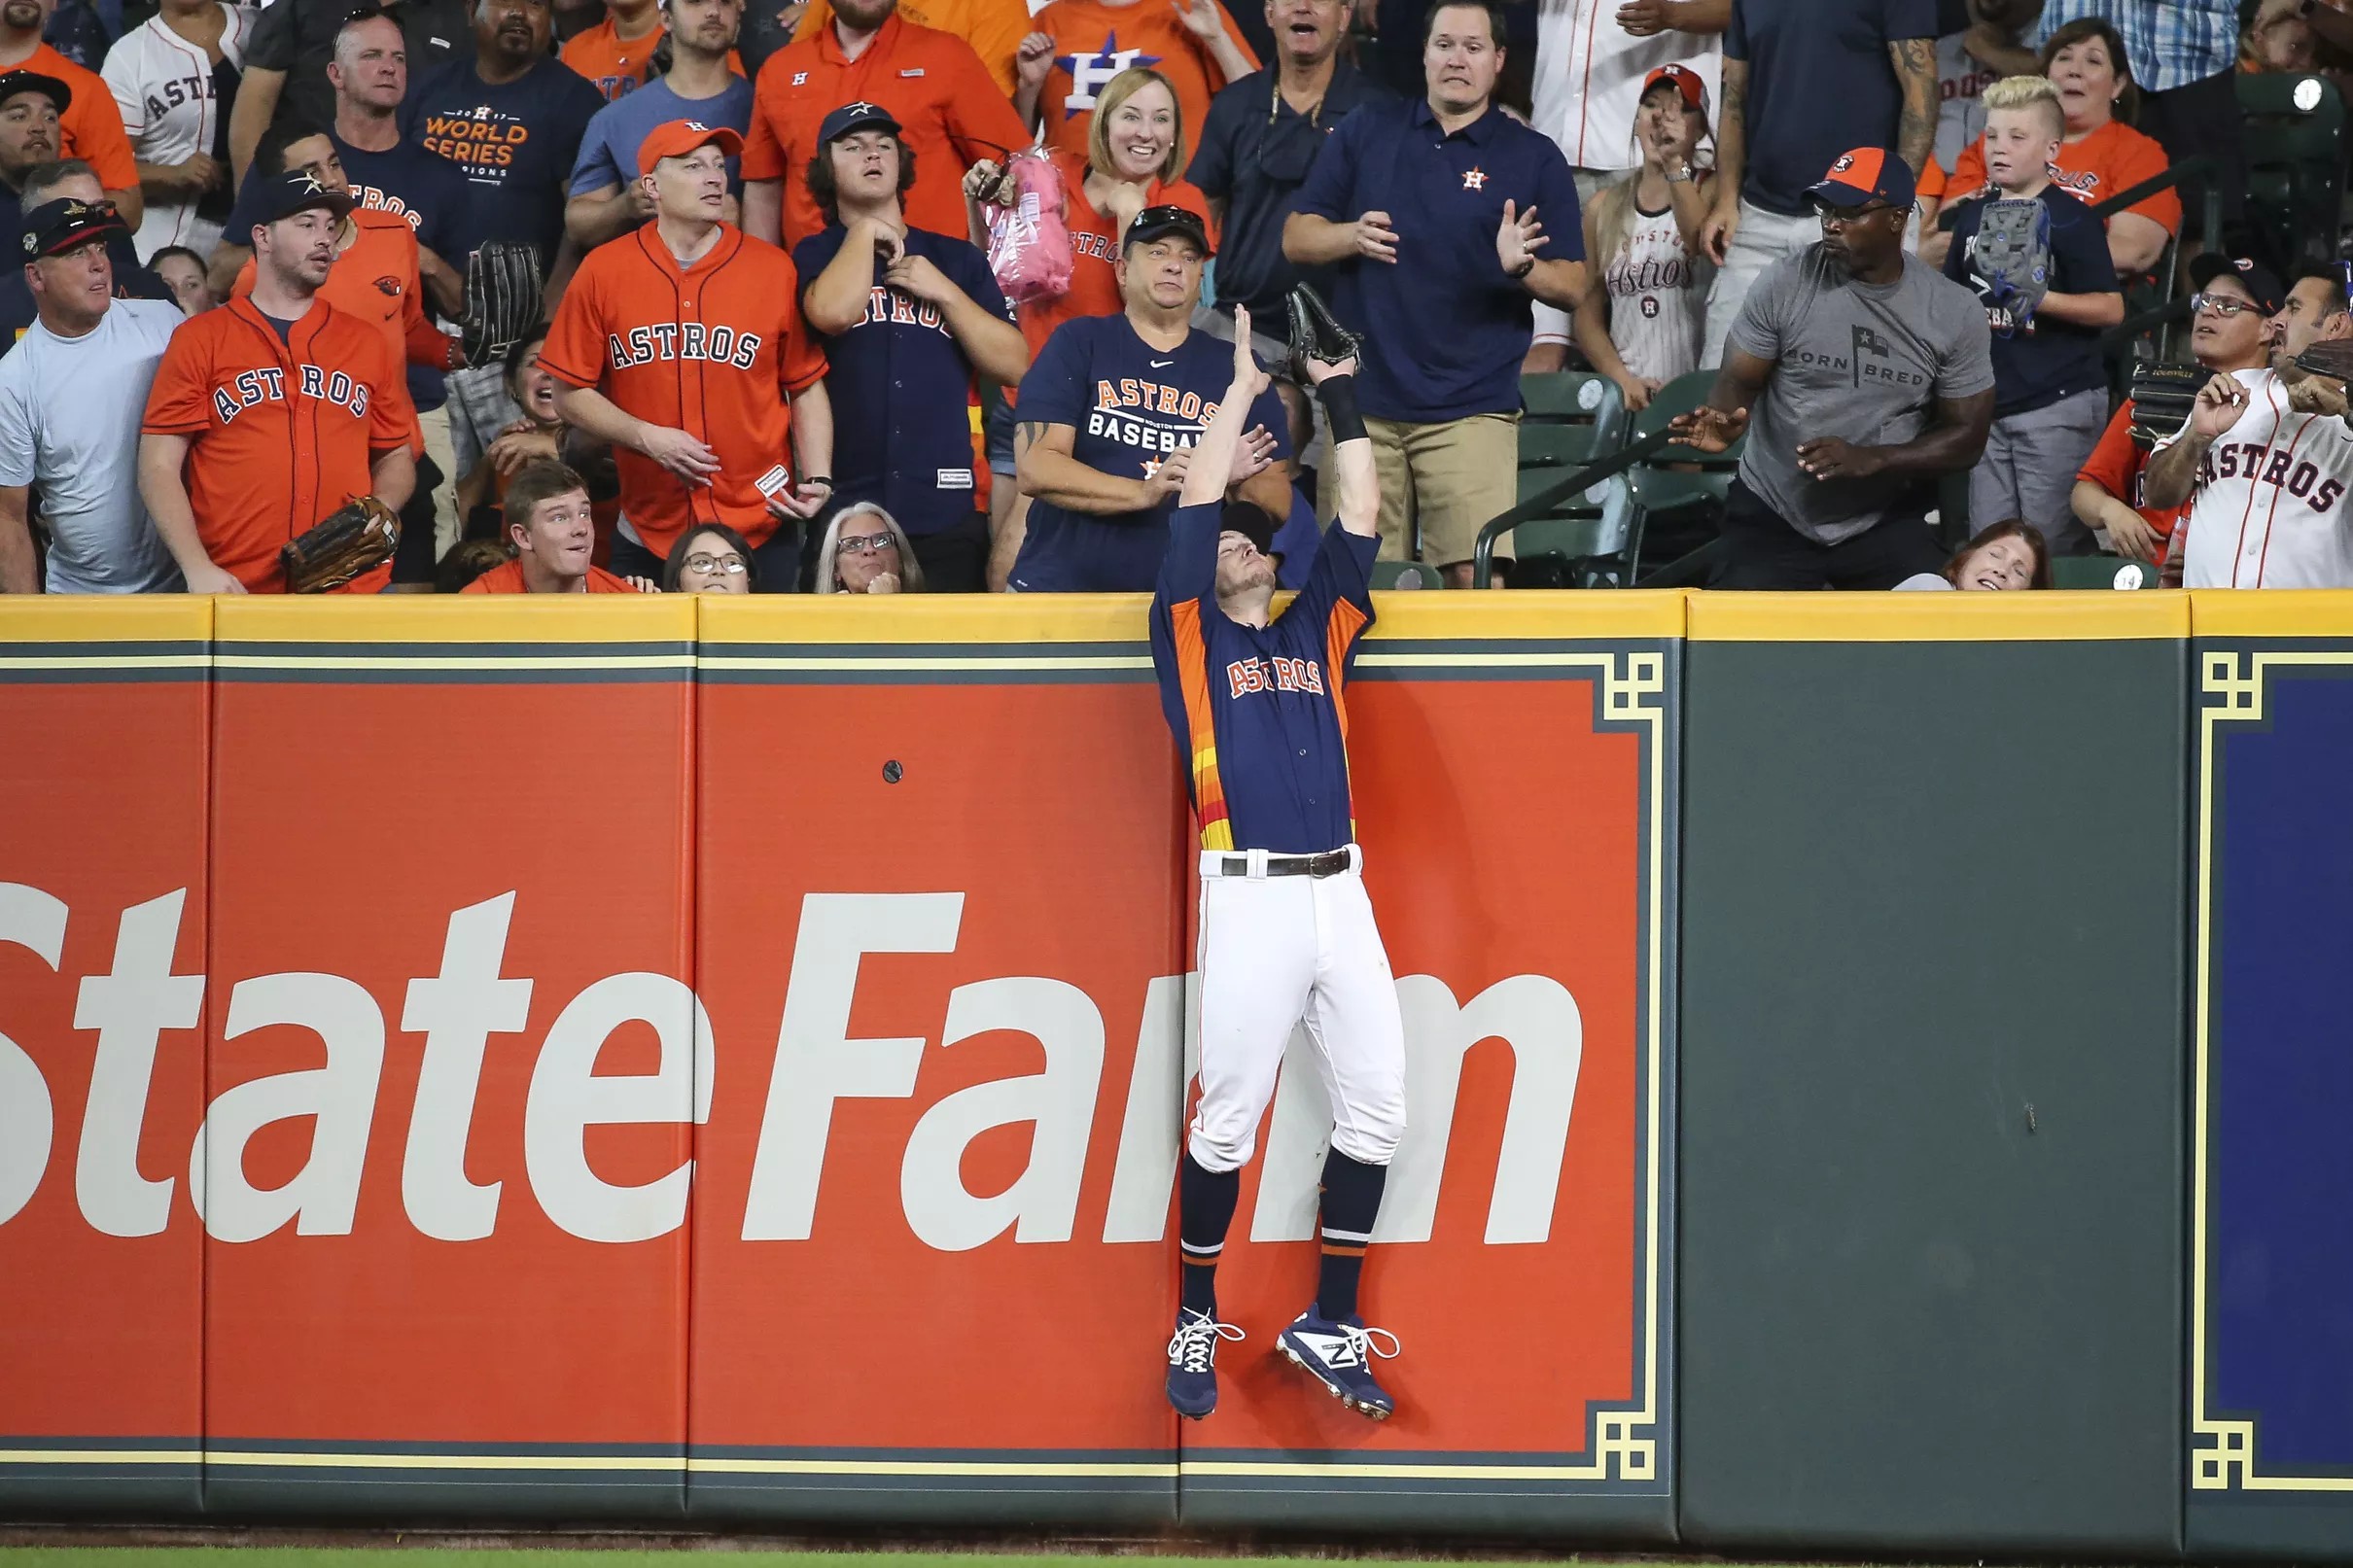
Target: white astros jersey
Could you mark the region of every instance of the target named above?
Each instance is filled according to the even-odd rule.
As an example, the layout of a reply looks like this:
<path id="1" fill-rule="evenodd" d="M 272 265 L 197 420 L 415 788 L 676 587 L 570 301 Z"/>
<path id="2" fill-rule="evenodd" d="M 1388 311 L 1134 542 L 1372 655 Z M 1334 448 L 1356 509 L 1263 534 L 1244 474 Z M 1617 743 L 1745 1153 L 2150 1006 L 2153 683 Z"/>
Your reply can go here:
<path id="1" fill-rule="evenodd" d="M 2353 433 L 2340 417 L 2297 413 L 2288 404 L 2286 383 L 2272 370 L 2234 371 L 2249 394 L 2248 405 L 2232 428 L 2213 443 L 2202 460 L 2193 505 L 2173 546 L 2183 550 L 2185 587 L 2353 588 L 2353 519 L 2345 503 L 2353 478 Z M 2182 437 L 2178 431 L 2158 444 L 2160 452 Z"/>
<path id="2" fill-rule="evenodd" d="M 1633 131 L 1643 81 L 1652 70 L 1669 63 L 1684 63 L 1702 76 L 1712 105 L 1718 101 L 1721 45 L 1716 37 L 1670 30 L 1640 39 L 1630 35 L 1615 18 L 1622 0 L 1540 0 L 1530 124 L 1561 146 L 1572 168 L 1610 171 L 1635 168 L 1641 161 Z"/>
<path id="3" fill-rule="evenodd" d="M 1699 367 L 1708 287 L 1714 268 L 1686 250 L 1672 209 L 1652 216 L 1634 208 L 1627 240 L 1604 267 L 1603 284 L 1609 298 L 1609 335 L 1630 374 L 1665 384 Z"/>
<path id="4" fill-rule="evenodd" d="M 177 36 L 158 17 L 125 34 L 108 52 L 101 73 L 113 94 L 137 157 L 146 163 L 178 164 L 198 154 L 212 155 L 225 112 L 216 99 L 213 67 L 204 50 Z M 133 243 L 143 262 L 162 246 L 179 244 L 207 256 L 221 235 L 220 225 L 197 217 L 197 199 L 167 201 L 149 198 Z M 226 18 L 221 44 L 226 59 L 239 67 L 252 15 L 241 7 L 224 4 Z"/>

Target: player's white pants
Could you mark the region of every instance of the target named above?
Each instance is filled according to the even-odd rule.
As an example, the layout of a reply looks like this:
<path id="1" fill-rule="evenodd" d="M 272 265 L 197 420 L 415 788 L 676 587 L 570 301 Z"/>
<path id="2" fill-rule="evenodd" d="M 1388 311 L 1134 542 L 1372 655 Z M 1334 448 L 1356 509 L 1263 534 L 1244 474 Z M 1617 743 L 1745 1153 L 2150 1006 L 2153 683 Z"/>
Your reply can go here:
<path id="1" fill-rule="evenodd" d="M 1352 846 L 1352 869 L 1330 877 L 1219 875 L 1216 868 L 1233 856 L 1262 860 L 1263 852 L 1204 852 L 1199 918 L 1200 1097 L 1186 1143 L 1194 1160 L 1211 1171 L 1233 1170 L 1249 1161 L 1293 1025 L 1304 1021 L 1333 1113 L 1333 1146 L 1360 1164 L 1387 1165 L 1404 1131 L 1404 1034 L 1393 977 L 1360 874 L 1362 854 Z"/>

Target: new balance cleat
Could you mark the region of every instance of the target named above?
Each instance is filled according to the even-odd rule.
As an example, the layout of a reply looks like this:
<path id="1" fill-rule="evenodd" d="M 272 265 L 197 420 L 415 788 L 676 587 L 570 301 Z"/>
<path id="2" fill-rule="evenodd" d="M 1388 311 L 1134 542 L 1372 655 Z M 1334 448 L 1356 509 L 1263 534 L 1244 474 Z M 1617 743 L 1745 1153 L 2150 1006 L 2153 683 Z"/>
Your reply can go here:
<path id="1" fill-rule="evenodd" d="M 1319 1318 L 1311 1307 L 1279 1336 L 1277 1347 L 1286 1359 L 1311 1375 L 1346 1407 L 1378 1421 L 1394 1413 L 1395 1402 L 1373 1376 L 1371 1358 L 1394 1358 L 1400 1351 L 1398 1340 L 1387 1330 L 1367 1327 L 1356 1317 L 1336 1321 Z M 1387 1341 L 1387 1349 L 1374 1342 Z"/>
<path id="2" fill-rule="evenodd" d="M 1214 1361 L 1218 1340 L 1241 1342 L 1247 1334 L 1236 1326 L 1217 1322 L 1208 1314 L 1193 1309 L 1180 1309 L 1176 1327 L 1167 1348 L 1169 1367 L 1165 1388 L 1170 1403 L 1182 1417 L 1199 1420 L 1208 1416 L 1215 1408 L 1218 1394 Z"/>

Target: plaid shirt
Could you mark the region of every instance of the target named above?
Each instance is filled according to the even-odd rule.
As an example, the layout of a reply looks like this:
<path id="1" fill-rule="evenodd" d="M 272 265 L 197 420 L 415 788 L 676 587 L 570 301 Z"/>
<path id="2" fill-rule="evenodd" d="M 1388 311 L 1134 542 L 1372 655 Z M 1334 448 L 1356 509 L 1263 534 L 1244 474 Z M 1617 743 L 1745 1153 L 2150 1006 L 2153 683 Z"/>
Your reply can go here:
<path id="1" fill-rule="evenodd" d="M 2048 0 L 2035 41 L 2037 47 L 2062 24 L 2089 17 L 2107 20 L 2122 36 L 2133 79 L 2145 92 L 2163 92 L 2235 69 L 2238 48 L 2237 5 L 2231 0 Z"/>

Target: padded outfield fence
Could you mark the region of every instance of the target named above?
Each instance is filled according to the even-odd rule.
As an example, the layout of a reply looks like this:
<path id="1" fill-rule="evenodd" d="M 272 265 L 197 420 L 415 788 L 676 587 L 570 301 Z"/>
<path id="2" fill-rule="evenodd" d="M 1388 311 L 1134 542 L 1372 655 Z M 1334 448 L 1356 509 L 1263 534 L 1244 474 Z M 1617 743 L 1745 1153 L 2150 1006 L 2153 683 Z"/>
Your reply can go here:
<path id="1" fill-rule="evenodd" d="M 1409 1118 L 1365 1303 L 1403 1342 L 1397 1420 L 1363 1424 L 1263 1353 L 1310 1289 L 1320 1091 L 1288 1067 L 1244 1192 L 1220 1297 L 1252 1340 L 1227 1350 L 1220 1412 L 1180 1429 L 1157 1387 L 1176 1279 L 1171 1188 L 1187 1076 L 1188 828 L 1136 601 L 13 601 L 0 621 L 0 1516 L 1254 1527 L 1529 1536 L 1768 1551 L 2353 1556 L 2353 1256 L 2337 1217 L 2353 1182 L 2344 951 L 2353 932 L 2353 594 L 1738 595 L 1386 595 L 1348 698 L 1359 830 L 1409 1028 Z"/>

